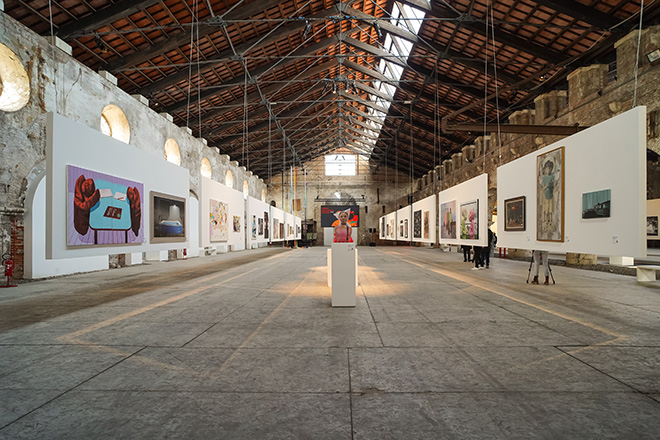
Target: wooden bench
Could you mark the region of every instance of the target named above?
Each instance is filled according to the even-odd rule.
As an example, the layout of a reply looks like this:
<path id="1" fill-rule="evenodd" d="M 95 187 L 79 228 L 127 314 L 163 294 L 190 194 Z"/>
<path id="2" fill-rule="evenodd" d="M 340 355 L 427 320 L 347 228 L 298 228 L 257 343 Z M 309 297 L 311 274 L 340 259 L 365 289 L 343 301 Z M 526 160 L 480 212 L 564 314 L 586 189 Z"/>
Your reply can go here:
<path id="1" fill-rule="evenodd" d="M 656 271 L 660 270 L 660 266 L 648 265 L 642 266 L 636 266 L 637 274 L 637 282 L 649 282 L 656 281 Z"/>

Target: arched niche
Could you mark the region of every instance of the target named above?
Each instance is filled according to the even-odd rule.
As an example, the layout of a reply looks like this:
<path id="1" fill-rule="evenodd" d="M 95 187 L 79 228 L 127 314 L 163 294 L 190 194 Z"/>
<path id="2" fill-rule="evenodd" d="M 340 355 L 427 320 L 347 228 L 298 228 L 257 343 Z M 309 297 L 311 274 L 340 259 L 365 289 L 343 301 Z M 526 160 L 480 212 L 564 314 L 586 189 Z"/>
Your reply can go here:
<path id="1" fill-rule="evenodd" d="M 123 111 L 117 106 L 113 104 L 106 105 L 102 111 L 101 122 L 101 132 L 113 138 L 128 144 L 130 141 L 130 127 L 127 119 Z"/>
<path id="2" fill-rule="evenodd" d="M 211 178 L 212 176 L 212 170 L 210 162 L 207 158 L 203 158 L 201 162 L 200 171 L 202 176 L 204 177 Z"/>
<path id="3" fill-rule="evenodd" d="M 225 185 L 231 188 L 233 188 L 233 174 L 231 170 L 227 170 L 225 177 Z"/>
<path id="4" fill-rule="evenodd" d="M 30 83 L 28 75 L 17 55 L 6 46 L 0 43 L 0 110 L 10 112 L 18 111 L 28 103 L 30 95 Z"/>
<path id="5" fill-rule="evenodd" d="M 174 139 L 170 138 L 165 142 L 164 152 L 165 158 L 167 161 L 177 165 L 181 165 L 181 159 L 179 147 L 178 143 Z"/>

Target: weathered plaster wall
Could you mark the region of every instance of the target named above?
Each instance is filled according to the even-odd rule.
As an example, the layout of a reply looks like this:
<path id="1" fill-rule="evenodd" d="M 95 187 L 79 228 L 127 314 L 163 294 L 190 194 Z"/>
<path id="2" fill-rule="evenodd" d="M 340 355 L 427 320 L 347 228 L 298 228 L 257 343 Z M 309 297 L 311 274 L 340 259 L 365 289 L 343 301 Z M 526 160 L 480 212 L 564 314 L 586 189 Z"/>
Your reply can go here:
<path id="1" fill-rule="evenodd" d="M 185 128 L 179 127 L 138 100 L 122 91 L 109 80 L 91 70 L 0 11 L 0 41 L 15 53 L 25 68 L 30 79 L 31 96 L 27 106 L 15 112 L 0 111 L 0 248 L 4 252 L 12 251 L 17 259 L 17 275 L 22 277 L 22 243 L 12 242 L 12 236 L 22 238 L 23 214 L 26 207 L 26 193 L 28 188 L 41 178 L 45 167 L 46 129 L 46 112 L 56 112 L 87 126 L 99 130 L 102 110 L 107 104 L 114 104 L 122 109 L 130 125 L 130 145 L 153 154 L 154 160 L 163 160 L 165 140 L 172 138 L 178 143 L 181 156 L 181 166 L 190 170 L 190 189 L 193 196 L 199 195 L 201 160 L 206 157 L 212 166 L 212 179 L 225 183 L 225 172 L 230 168 L 234 177 L 234 188 L 243 192 L 243 182 L 248 180 L 250 196 L 261 199 L 262 191 L 266 186 L 263 180 L 212 148 L 207 147 L 202 139 L 196 138 Z"/>

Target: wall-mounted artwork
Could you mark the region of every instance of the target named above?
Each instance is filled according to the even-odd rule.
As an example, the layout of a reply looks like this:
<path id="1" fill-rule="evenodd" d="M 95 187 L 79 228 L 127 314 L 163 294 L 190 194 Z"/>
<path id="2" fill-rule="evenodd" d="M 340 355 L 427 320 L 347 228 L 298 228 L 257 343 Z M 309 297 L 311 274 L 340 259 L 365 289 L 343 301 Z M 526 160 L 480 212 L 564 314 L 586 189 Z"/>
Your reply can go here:
<path id="1" fill-rule="evenodd" d="M 151 243 L 177 242 L 185 242 L 185 223 L 186 211 L 185 213 L 186 202 L 185 198 L 154 192 L 150 192 L 151 206 L 151 218 L 152 222 L 151 235 Z"/>
<path id="2" fill-rule="evenodd" d="M 241 217 L 239 216 L 233 216 L 233 231 L 236 232 L 240 232 L 241 228 Z"/>
<path id="3" fill-rule="evenodd" d="M 296 236 L 300 236 L 301 232 L 301 227 L 300 225 L 296 225 Z"/>
<path id="4" fill-rule="evenodd" d="M 256 239 L 257 235 L 257 220 L 256 215 L 253 215 L 252 218 L 252 239 Z"/>
<path id="5" fill-rule="evenodd" d="M 209 224 L 210 234 L 209 238 L 211 242 L 219 242 L 228 241 L 228 204 L 213 199 L 209 199 Z M 238 228 L 240 232 L 240 219 L 239 217 Z M 236 225 L 236 220 L 234 217 L 234 225 Z M 236 227 L 234 226 L 234 231 Z"/>
<path id="6" fill-rule="evenodd" d="M 348 205 L 326 206 L 325 205 L 321 207 L 321 227 L 335 227 L 340 223 L 339 218 L 339 214 L 345 211 L 348 215 L 348 224 L 352 227 L 359 227 L 359 205 Z"/>
<path id="7" fill-rule="evenodd" d="M 418 210 L 413 212 L 413 238 L 421 238 L 422 236 L 422 210 Z"/>
<path id="8" fill-rule="evenodd" d="M 441 212 L 440 210 L 441 218 L 441 238 L 456 239 L 456 201 L 454 200 L 441 204 Z"/>
<path id="9" fill-rule="evenodd" d="M 402 220 L 400 220 L 399 227 L 399 238 L 403 238 L 404 232 L 404 221 Z"/>
<path id="10" fill-rule="evenodd" d="M 286 239 L 285 232 L 285 225 L 284 223 L 280 223 L 279 226 L 279 234 L 280 238 L 285 239 Z"/>
<path id="11" fill-rule="evenodd" d="M 258 235 L 263 236 L 264 232 L 264 221 L 262 218 L 258 218 Z"/>
<path id="12" fill-rule="evenodd" d="M 293 225 L 288 225 L 288 229 L 289 233 L 288 236 L 294 236 L 294 230 Z"/>
<path id="13" fill-rule="evenodd" d="M 542 241 L 564 242 L 564 146 L 556 149 L 540 155 L 537 158 L 537 240 Z"/>
<path id="14" fill-rule="evenodd" d="M 278 219 L 274 218 L 273 219 L 273 239 L 279 239 L 280 237 L 279 233 L 280 229 L 279 226 L 280 224 Z"/>
<path id="15" fill-rule="evenodd" d="M 461 230 L 460 237 L 462 239 L 472 239 L 476 240 L 479 239 L 479 219 L 478 200 L 476 200 L 461 204 L 460 209 L 460 226 Z"/>
<path id="16" fill-rule="evenodd" d="M 611 190 L 607 189 L 588 193 L 582 193 L 582 219 L 606 218 L 610 217 L 611 197 Z"/>
<path id="17" fill-rule="evenodd" d="M 144 243 L 144 232 L 142 210 L 144 203 L 144 195 L 143 184 L 90 170 L 68 165 L 67 170 L 68 177 L 67 192 L 67 246 L 76 246 Z"/>
<path id="18" fill-rule="evenodd" d="M 390 238 L 394 239 L 396 234 L 395 227 L 395 221 L 394 219 L 390 219 L 389 224 L 389 234 Z"/>
<path id="19" fill-rule="evenodd" d="M 648 216 L 647 219 L 647 236 L 658 236 L 658 216 Z"/>
<path id="20" fill-rule="evenodd" d="M 430 211 L 424 211 L 423 218 L 423 238 L 428 239 L 430 234 L 430 218 L 429 220 L 430 215 Z"/>
<path id="21" fill-rule="evenodd" d="M 404 238 L 408 238 L 408 230 L 409 228 L 408 219 L 405 219 L 404 222 Z"/>
<path id="22" fill-rule="evenodd" d="M 504 212 L 505 216 L 504 221 L 504 231 L 525 231 L 526 227 L 525 221 L 526 219 L 526 197 L 524 196 L 508 199 L 504 201 Z"/>
<path id="23" fill-rule="evenodd" d="M 269 216 L 268 212 L 264 212 L 264 238 L 267 239 L 269 238 Z"/>
<path id="24" fill-rule="evenodd" d="M 381 237 L 385 237 L 387 236 L 386 232 L 385 217 L 382 217 L 381 220 Z"/>

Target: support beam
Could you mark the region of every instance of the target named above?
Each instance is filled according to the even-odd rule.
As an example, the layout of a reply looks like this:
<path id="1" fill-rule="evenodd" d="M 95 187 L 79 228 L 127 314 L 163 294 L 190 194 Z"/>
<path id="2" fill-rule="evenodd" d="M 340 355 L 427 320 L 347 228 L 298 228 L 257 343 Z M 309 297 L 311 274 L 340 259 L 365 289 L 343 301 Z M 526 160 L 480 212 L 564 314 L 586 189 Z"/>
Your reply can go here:
<path id="1" fill-rule="evenodd" d="M 545 6 L 558 12 L 572 17 L 584 22 L 588 23 L 601 29 L 615 32 L 619 29 L 610 29 L 619 24 L 619 20 L 613 16 L 574 0 L 534 0 L 537 4 Z"/>
<path id="2" fill-rule="evenodd" d="M 448 121 L 443 119 L 442 128 L 442 133 L 461 132 L 486 133 L 496 132 L 507 133 L 529 134 L 542 135 L 571 135 L 579 132 L 589 127 L 575 125 L 575 126 L 534 125 L 516 125 L 502 124 L 504 125 L 490 124 L 476 123 L 472 124 L 468 123 L 458 124 L 449 124 Z"/>

